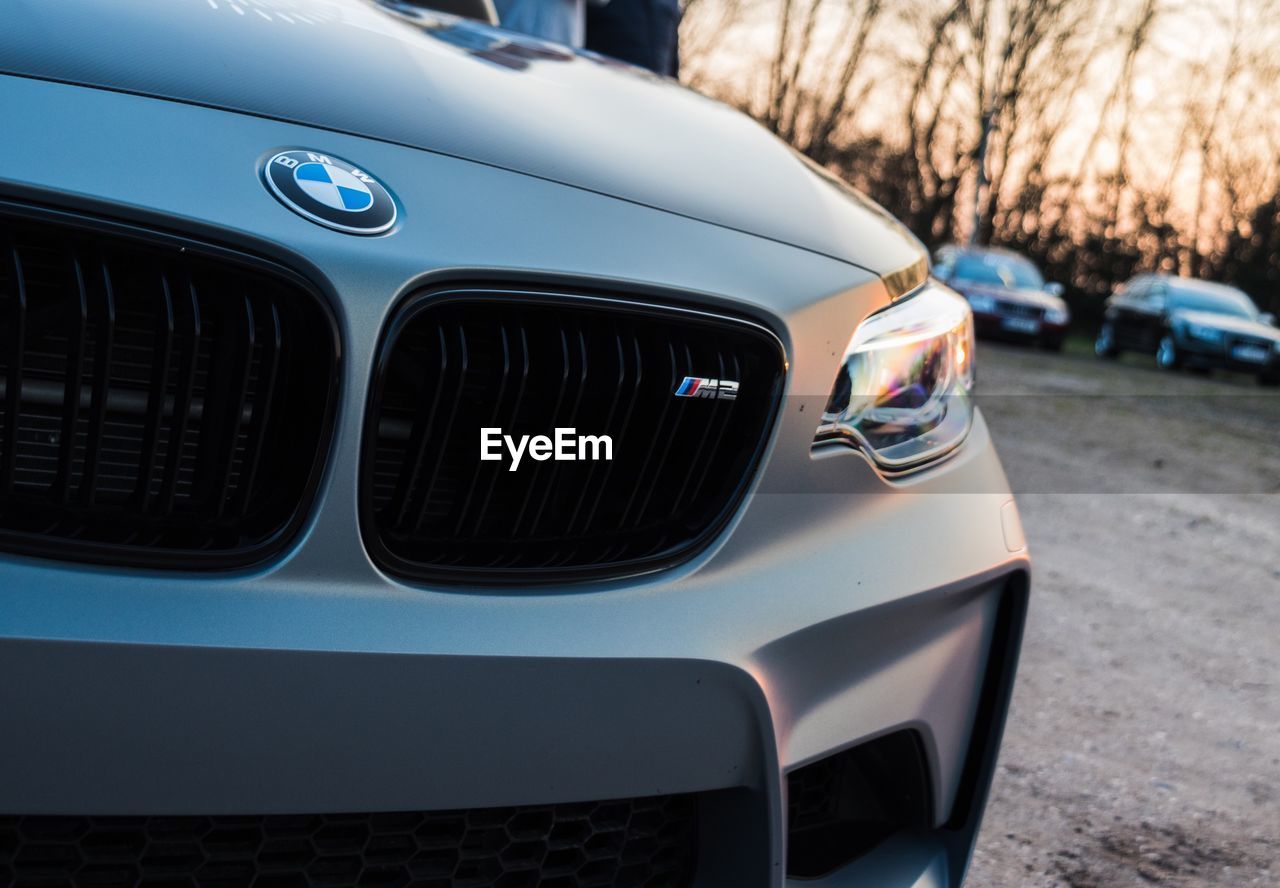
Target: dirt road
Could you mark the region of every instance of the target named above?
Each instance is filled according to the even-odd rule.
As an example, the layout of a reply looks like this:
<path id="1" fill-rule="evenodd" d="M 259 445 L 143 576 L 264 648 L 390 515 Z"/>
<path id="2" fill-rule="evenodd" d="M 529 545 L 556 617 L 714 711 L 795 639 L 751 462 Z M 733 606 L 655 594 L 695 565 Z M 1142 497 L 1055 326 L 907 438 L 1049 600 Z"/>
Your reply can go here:
<path id="1" fill-rule="evenodd" d="M 1021 668 L 1001 760 L 968 885 L 978 888 L 1017 886 L 1280 886 L 1280 395 L 1243 377 L 1208 379 L 1159 373 L 1136 355 L 1111 365 L 1080 350 L 1063 356 L 984 343 L 979 349 L 980 399 L 1019 501 L 1035 564 L 1033 597 Z"/>

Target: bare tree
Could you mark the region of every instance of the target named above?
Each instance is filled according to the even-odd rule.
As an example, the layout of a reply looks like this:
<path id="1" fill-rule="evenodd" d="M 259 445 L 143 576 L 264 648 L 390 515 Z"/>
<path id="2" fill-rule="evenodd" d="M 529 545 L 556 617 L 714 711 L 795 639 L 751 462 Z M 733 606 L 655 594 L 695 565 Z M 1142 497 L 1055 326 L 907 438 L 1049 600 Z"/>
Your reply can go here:
<path id="1" fill-rule="evenodd" d="M 1067 284 L 1086 318 L 1116 280 L 1144 267 L 1280 282 L 1280 260 L 1263 246 L 1280 237 L 1280 0 L 806 0 L 691 0 L 690 16 L 706 39 L 686 42 L 686 61 L 696 81 L 708 68 L 697 55 L 717 52 L 713 21 L 752 22 L 751 40 L 731 42 L 736 53 L 749 43 L 756 56 L 734 60 L 742 76 L 714 86 L 717 95 L 749 110 L 778 135 L 879 200 L 931 245 L 972 233 L 983 242 L 1011 245 L 1035 257 Z M 1168 36 L 1201 35 L 1197 44 L 1170 52 Z"/>

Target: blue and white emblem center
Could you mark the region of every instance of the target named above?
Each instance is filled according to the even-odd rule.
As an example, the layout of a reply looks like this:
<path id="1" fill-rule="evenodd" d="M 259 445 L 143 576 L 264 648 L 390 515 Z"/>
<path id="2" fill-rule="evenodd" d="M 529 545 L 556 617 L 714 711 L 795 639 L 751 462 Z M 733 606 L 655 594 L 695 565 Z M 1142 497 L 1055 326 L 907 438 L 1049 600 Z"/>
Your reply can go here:
<path id="1" fill-rule="evenodd" d="M 374 200 L 370 189 L 351 173 L 331 164 L 320 162 L 306 162 L 298 165 L 294 170 L 295 179 L 304 192 L 317 201 L 334 209 L 350 212 L 361 212 L 367 210 L 373 205 Z"/>

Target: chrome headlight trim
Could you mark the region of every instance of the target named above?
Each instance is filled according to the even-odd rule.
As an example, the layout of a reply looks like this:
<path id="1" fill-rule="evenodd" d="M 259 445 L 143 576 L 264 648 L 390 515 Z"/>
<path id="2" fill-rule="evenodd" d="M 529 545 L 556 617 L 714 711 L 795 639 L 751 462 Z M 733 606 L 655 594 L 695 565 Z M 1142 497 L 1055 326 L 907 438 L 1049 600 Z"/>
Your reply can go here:
<path id="1" fill-rule="evenodd" d="M 852 335 L 815 438 L 813 446 L 844 445 L 858 449 L 879 468 L 891 474 L 910 471 L 939 460 L 961 444 L 973 425 L 972 405 L 974 338 L 972 309 L 963 297 L 936 281 L 929 281 L 915 292 L 863 320 Z"/>

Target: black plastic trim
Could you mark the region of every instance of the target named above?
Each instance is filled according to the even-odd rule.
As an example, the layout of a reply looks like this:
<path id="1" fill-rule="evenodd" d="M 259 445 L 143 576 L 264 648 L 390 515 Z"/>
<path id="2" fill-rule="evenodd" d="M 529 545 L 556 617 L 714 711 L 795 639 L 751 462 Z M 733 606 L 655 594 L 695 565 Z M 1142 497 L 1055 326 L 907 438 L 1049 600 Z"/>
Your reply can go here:
<path id="1" fill-rule="evenodd" d="M 747 492 L 758 473 L 777 424 L 789 365 L 784 343 L 770 328 L 755 320 L 724 313 L 653 301 L 632 293 L 607 294 L 570 288 L 519 287 L 510 283 L 451 283 L 411 293 L 393 310 L 378 343 L 366 407 L 360 459 L 359 521 L 363 542 L 374 564 L 389 574 L 410 581 L 469 586 L 503 588 L 624 579 L 669 569 L 691 560 L 717 539 L 738 511 Z M 377 440 L 376 415 L 383 394 L 387 365 L 401 332 L 419 313 L 448 302 L 504 302 L 518 298 L 523 304 L 560 305 L 590 305 L 607 310 L 664 319 L 685 316 L 740 332 L 750 331 L 778 350 L 779 371 L 771 397 L 772 407 L 738 485 L 714 520 L 698 535 L 674 551 L 658 556 L 615 562 L 597 567 L 561 568 L 522 568 L 503 571 L 420 564 L 398 557 L 382 543 L 373 515 L 373 477 Z"/>
<path id="2" fill-rule="evenodd" d="M 274 534 L 256 545 L 216 551 L 93 543 L 43 535 L 0 530 L 0 552 L 54 560 L 156 570 L 227 571 L 256 567 L 274 558 L 290 546 L 308 518 L 331 457 L 337 409 L 341 399 L 341 380 L 344 356 L 339 325 L 331 303 L 310 279 L 273 259 L 173 231 L 0 196 L 0 214 L 133 241 L 143 248 L 165 249 L 239 267 L 276 278 L 301 292 L 314 303 L 330 332 L 333 358 L 326 403 L 313 465 L 293 513 Z"/>

